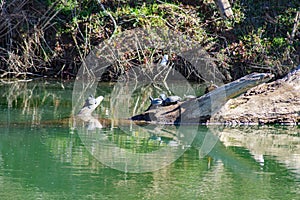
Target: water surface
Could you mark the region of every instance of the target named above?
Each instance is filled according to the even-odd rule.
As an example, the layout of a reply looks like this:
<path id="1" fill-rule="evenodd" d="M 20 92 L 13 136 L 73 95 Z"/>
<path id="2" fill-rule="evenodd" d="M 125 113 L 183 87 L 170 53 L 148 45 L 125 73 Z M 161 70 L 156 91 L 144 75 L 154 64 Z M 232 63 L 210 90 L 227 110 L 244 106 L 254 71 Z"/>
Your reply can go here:
<path id="1" fill-rule="evenodd" d="M 0 103 L 0 199 L 299 199 L 300 193 L 300 127 L 260 127 L 256 126 L 229 128 L 231 127 L 195 126 L 176 127 L 172 126 L 138 126 L 133 124 L 111 123 L 106 124 L 101 121 L 103 128 L 97 128 L 87 131 L 87 126 L 79 127 L 74 126 L 74 121 L 69 117 L 72 113 L 72 97 L 73 83 L 47 82 L 32 82 L 0 86 L 2 92 Z M 115 86 L 110 84 L 100 84 L 97 88 L 96 95 L 105 95 L 105 100 L 95 112 L 101 118 L 109 119 L 113 114 L 110 94 Z M 133 106 L 129 108 L 129 114 L 145 109 L 149 104 L 146 89 L 132 94 Z M 117 167 L 124 167 L 124 163 L 132 165 L 131 161 L 148 155 L 154 155 L 142 163 L 136 162 L 134 166 L 141 169 L 150 169 L 169 159 L 173 161 L 155 170 L 141 173 L 131 173 L 129 168 L 119 171 Z M 123 155 L 123 163 L 116 159 L 118 155 Z M 112 148 L 114 152 L 103 152 Z M 100 159 L 106 159 L 107 163 L 103 163 Z M 138 99 L 139 107 L 134 106 Z M 163 151 L 168 148 L 168 155 Z M 182 154 L 177 159 L 178 151 Z M 189 145 L 191 137 L 194 141 Z M 114 153 L 119 150 L 119 154 Z"/>

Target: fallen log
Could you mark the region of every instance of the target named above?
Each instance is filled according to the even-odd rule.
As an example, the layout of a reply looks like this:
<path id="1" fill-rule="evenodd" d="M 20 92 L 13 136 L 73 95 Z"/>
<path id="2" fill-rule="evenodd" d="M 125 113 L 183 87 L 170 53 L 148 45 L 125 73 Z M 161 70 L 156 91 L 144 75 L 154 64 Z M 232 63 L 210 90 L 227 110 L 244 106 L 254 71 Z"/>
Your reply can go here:
<path id="1" fill-rule="evenodd" d="M 214 113 L 216 113 L 228 100 L 241 94 L 245 92 L 249 89 L 255 86 L 268 81 L 274 76 L 269 73 L 253 73 L 237 80 L 217 88 L 214 90 L 204 95 L 191 100 L 180 102 L 174 105 L 167 106 L 151 107 L 145 112 L 141 114 L 132 117 L 131 120 L 138 121 L 144 121 L 152 123 L 165 124 L 172 124 L 195 123 L 206 123 Z"/>
<path id="2" fill-rule="evenodd" d="M 234 99 L 229 100 L 220 110 L 211 117 L 210 122 L 216 122 L 226 124 L 284 124 L 295 125 L 300 124 L 300 64 L 298 67 L 283 78 L 269 83 L 259 85 L 252 88 L 244 94 Z"/>

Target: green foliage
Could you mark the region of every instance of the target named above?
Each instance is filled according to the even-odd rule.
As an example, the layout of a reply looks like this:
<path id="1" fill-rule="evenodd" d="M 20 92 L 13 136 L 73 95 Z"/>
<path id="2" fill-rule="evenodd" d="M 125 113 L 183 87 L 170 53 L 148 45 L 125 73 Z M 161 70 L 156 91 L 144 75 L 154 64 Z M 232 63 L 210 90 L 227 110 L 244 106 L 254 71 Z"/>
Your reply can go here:
<path id="1" fill-rule="evenodd" d="M 37 6 L 38 14 L 28 15 L 28 19 L 21 20 L 12 18 L 16 13 L 11 14 L 10 22 L 17 21 L 15 33 L 1 34 L 5 36 L 0 41 L 2 48 L 18 50 L 15 66 L 23 62 L 22 51 L 27 55 L 37 54 L 35 60 L 42 60 L 37 65 L 43 62 L 51 68 L 62 68 L 66 63 L 70 63 L 75 72 L 76 67 L 93 46 L 98 44 L 115 33 L 137 27 L 166 27 L 185 34 L 191 37 L 216 58 L 220 68 L 232 71 L 237 68 L 245 68 L 239 76 L 245 75 L 243 73 L 258 70 L 250 67 L 254 65 L 264 66 L 285 65 L 292 67 L 291 63 L 297 63 L 299 47 L 299 30 L 297 30 L 295 38 L 291 38 L 290 35 L 294 27 L 294 18 L 300 6 L 299 0 L 284 0 L 277 2 L 250 0 L 251 1 L 238 0 L 231 2 L 234 15 L 234 19 L 222 19 L 216 5 L 213 0 L 195 1 L 166 1 L 169 3 L 163 3 L 159 1 L 140 1 L 124 0 L 102 1 L 107 12 L 104 11 L 96 0 L 64 0 L 60 1 L 54 0 L 47 0 Z M 13 47 L 5 46 L 10 39 L 16 40 Z M 116 31 L 113 21 L 107 13 L 111 14 L 118 26 Z M 10 35 L 18 36 L 18 38 L 5 38 Z M 3 18 L 2 23 L 9 21 Z M 6 61 L 11 54 L 7 53 Z M 27 4 L 35 2 L 29 0 Z M 23 6 L 25 12 L 27 7 Z"/>
<path id="2" fill-rule="evenodd" d="M 281 37 L 277 37 L 273 38 L 273 39 L 272 43 L 274 47 L 281 47 L 285 45 L 286 45 L 286 41 L 285 38 Z"/>
<path id="3" fill-rule="evenodd" d="M 146 5 L 145 2 L 142 6 L 136 7 L 125 6 L 117 9 L 116 14 L 115 12 L 114 16 L 122 20 L 125 19 L 130 21 L 133 23 L 131 24 L 133 27 L 148 26 L 146 25 L 156 26 L 160 27 L 165 25 L 165 21 L 164 23 L 162 16 L 162 13 L 159 12 L 158 4 Z"/>
<path id="4" fill-rule="evenodd" d="M 77 0 L 65 0 L 61 1 L 51 0 L 47 0 L 48 5 L 52 6 L 53 5 L 54 5 L 56 10 L 58 10 L 64 14 L 70 14 L 72 10 L 73 10 L 78 7 L 78 3 Z"/>

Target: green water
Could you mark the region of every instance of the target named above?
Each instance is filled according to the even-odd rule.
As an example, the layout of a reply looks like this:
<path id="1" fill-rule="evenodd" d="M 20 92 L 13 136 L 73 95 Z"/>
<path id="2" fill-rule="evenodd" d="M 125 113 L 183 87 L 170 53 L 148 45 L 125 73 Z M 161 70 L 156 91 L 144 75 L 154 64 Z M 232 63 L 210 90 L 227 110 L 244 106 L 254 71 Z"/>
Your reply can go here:
<path id="1" fill-rule="evenodd" d="M 184 199 L 299 199 L 300 193 L 300 127 L 243 127 L 183 126 L 179 127 L 169 126 L 140 126 L 132 124 L 108 124 L 102 123 L 103 128 L 88 130 L 86 126 L 75 125 L 66 117 L 71 116 L 73 83 L 48 82 L 33 82 L 5 85 L 1 85 L 0 108 L 0 199 Z M 114 86 L 109 84 L 99 84 L 95 94 L 105 96 L 104 103 L 94 112 L 102 118 L 111 118 L 113 106 L 110 94 Z M 146 96 L 138 101 L 141 107 L 129 106 L 129 113 L 138 112 L 148 107 L 147 96 L 141 91 L 131 97 L 137 101 L 138 96 Z"/>

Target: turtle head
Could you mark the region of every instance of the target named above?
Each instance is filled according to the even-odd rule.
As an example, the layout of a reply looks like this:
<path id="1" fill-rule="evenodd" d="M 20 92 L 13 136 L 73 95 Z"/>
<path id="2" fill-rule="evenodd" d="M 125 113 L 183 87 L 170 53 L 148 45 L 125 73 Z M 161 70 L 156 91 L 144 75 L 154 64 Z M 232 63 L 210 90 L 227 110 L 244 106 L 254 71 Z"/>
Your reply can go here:
<path id="1" fill-rule="evenodd" d="M 160 93 L 160 98 L 164 101 L 168 98 L 166 96 L 163 92 L 161 95 Z"/>
<path id="2" fill-rule="evenodd" d="M 100 97 L 94 98 L 91 94 L 86 101 L 84 106 L 81 109 L 78 114 L 79 115 L 91 115 L 91 114 L 100 104 L 104 98 L 103 96 L 98 96 Z"/>

